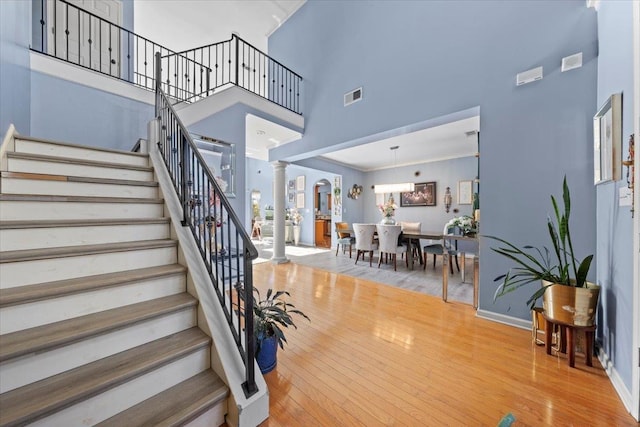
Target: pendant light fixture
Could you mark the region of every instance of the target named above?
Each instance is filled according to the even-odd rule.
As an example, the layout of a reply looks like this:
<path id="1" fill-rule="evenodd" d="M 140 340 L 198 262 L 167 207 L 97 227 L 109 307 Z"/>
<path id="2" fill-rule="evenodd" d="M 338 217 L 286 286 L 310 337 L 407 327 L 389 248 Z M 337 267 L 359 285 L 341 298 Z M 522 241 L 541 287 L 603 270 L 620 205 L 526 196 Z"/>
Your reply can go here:
<path id="1" fill-rule="evenodd" d="M 374 186 L 374 192 L 377 194 L 385 193 L 406 192 L 412 192 L 416 189 L 414 183 L 408 183 L 386 184 L 378 184 Z M 400 146 L 393 146 L 389 148 L 394 154 L 394 163 L 393 167 L 396 168 L 397 154 L 397 150 Z"/>

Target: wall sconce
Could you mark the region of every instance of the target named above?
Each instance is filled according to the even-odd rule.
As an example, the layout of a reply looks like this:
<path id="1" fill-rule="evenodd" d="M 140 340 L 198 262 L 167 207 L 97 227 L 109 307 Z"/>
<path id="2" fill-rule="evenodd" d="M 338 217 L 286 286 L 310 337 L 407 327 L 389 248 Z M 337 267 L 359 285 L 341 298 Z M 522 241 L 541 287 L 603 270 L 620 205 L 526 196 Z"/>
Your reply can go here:
<path id="1" fill-rule="evenodd" d="M 349 190 L 347 194 L 347 197 L 353 199 L 358 199 L 358 198 L 361 194 L 364 188 L 360 185 L 354 184 Z"/>
<path id="2" fill-rule="evenodd" d="M 445 211 L 448 213 L 450 209 L 452 202 L 452 197 L 450 189 L 450 187 L 446 187 L 444 198 Z"/>
<path id="3" fill-rule="evenodd" d="M 631 134 L 629 140 L 629 153 L 627 159 L 621 163 L 627 167 L 627 174 L 626 178 L 628 187 L 631 191 L 632 198 L 631 205 L 631 212 L 632 218 L 634 215 L 634 182 L 635 174 L 634 159 L 635 153 L 634 138 L 634 134 Z"/>

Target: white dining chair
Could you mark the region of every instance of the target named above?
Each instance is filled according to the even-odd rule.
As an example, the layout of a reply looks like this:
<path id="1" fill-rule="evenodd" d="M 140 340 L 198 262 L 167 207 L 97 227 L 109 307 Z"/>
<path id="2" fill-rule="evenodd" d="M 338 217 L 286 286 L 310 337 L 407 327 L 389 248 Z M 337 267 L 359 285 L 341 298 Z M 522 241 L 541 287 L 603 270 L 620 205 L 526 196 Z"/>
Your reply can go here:
<path id="1" fill-rule="evenodd" d="M 399 225 L 383 225 L 379 224 L 376 225 L 379 244 L 379 256 L 378 269 L 380 266 L 383 255 L 390 255 L 392 256 L 394 271 L 397 271 L 397 255 L 405 253 L 407 249 L 405 245 L 399 244 L 398 239 L 403 228 Z M 408 258 L 406 261 L 408 268 Z"/>
<path id="2" fill-rule="evenodd" d="M 355 263 L 356 265 L 361 254 L 364 261 L 364 254 L 369 252 L 369 258 L 370 266 L 372 266 L 372 262 L 373 252 L 378 249 L 378 244 L 374 240 L 374 236 L 376 229 L 376 224 L 358 224 L 354 223 L 353 226 L 356 240 L 355 245 L 357 253 Z"/>

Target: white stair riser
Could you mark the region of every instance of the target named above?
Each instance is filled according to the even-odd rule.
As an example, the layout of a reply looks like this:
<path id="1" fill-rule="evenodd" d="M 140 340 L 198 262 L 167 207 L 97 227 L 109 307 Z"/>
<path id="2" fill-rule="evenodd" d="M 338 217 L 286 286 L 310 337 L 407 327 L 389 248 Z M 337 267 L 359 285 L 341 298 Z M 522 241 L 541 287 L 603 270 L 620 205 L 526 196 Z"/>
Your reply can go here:
<path id="1" fill-rule="evenodd" d="M 225 416 L 227 413 L 226 400 L 223 400 L 196 418 L 185 424 L 184 427 L 203 427 L 220 426 L 225 423 Z"/>
<path id="2" fill-rule="evenodd" d="M 141 345 L 148 343 L 152 341 L 196 326 L 196 308 L 190 308 L 131 325 L 131 326 L 87 339 L 49 351 L 29 354 L 19 358 L 4 362 L 0 373 L 0 392 L 2 393 L 43 379 Z"/>
<path id="3" fill-rule="evenodd" d="M 59 202 L 3 201 L 0 208 L 0 220 L 36 220 L 77 219 L 126 218 L 153 218 L 162 217 L 164 209 L 162 204 L 156 203 L 102 203 L 80 202 Z"/>
<path id="4" fill-rule="evenodd" d="M 164 366 L 126 383 L 65 409 L 50 416 L 37 421 L 29 425 L 36 427 L 67 426 L 76 426 L 93 425 L 135 405 L 209 368 L 209 352 L 207 348 Z"/>
<path id="5" fill-rule="evenodd" d="M 88 165 L 60 162 L 50 162 L 42 160 L 15 158 L 8 158 L 8 171 L 41 174 L 45 174 L 88 177 L 96 178 L 117 179 L 145 181 L 149 181 L 153 180 L 153 172 L 149 171 L 145 171 Z"/>
<path id="6" fill-rule="evenodd" d="M 32 249 L 48 247 L 62 247 L 89 244 L 94 244 L 124 242 L 143 240 L 165 239 L 170 237 L 170 229 L 167 223 L 135 224 L 103 225 L 93 225 L 70 227 L 63 226 L 59 227 L 27 228 L 5 229 L 0 230 L 0 251 L 6 251 Z"/>
<path id="7" fill-rule="evenodd" d="M 16 139 L 15 144 L 15 152 L 37 154 L 84 160 L 90 160 L 124 164 L 128 165 L 147 166 L 149 162 L 147 157 L 125 153 L 111 152 L 98 150 L 88 147 L 79 147 L 54 144 L 43 142 Z"/>
<path id="8" fill-rule="evenodd" d="M 158 198 L 158 188 L 149 186 L 123 185 L 103 183 L 94 183 L 67 181 L 46 180 L 15 178 L 9 178 L 3 177 L 0 184 L 3 194 L 10 194 L 52 195 L 67 196 L 108 197 L 143 198 Z"/>
<path id="9" fill-rule="evenodd" d="M 160 248 L 96 254 L 18 262 L 4 263 L 0 268 L 0 288 L 11 288 L 17 286 L 27 285 L 94 275 L 177 263 L 177 251 L 175 247 Z"/>
<path id="10" fill-rule="evenodd" d="M 4 334 L 94 313 L 118 307 L 185 292 L 186 288 L 185 274 L 139 282 L 126 285 L 99 289 L 94 291 L 35 301 L 31 303 L 8 306 L 0 309 L 0 333 Z"/>

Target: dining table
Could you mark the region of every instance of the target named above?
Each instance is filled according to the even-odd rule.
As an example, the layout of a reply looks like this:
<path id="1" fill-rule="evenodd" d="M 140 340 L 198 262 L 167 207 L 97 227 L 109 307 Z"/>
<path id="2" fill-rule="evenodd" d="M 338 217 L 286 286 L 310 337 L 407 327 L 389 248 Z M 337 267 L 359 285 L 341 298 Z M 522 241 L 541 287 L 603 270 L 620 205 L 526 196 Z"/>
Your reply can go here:
<path id="1" fill-rule="evenodd" d="M 410 230 L 402 233 L 402 238 L 407 246 L 407 256 L 409 265 L 409 269 L 413 269 L 414 265 L 413 256 L 410 255 L 412 245 L 416 242 L 420 245 L 420 239 L 431 240 L 450 240 L 453 244 L 457 241 L 462 241 L 471 242 L 477 244 L 478 240 L 476 235 L 469 236 L 453 234 L 445 234 L 441 231 L 421 230 Z M 448 298 L 449 269 L 444 267 L 449 264 L 449 255 L 447 251 L 444 251 L 443 256 L 442 281 L 442 299 L 446 302 Z M 474 254 L 473 259 L 473 307 L 477 309 L 478 305 L 479 260 L 478 254 Z M 465 280 L 465 260 L 464 262 L 465 253 L 460 252 L 463 258 L 461 269 L 461 277 L 463 283 Z M 350 228 L 338 230 L 342 233 L 349 233 L 354 236 L 354 230 Z"/>

